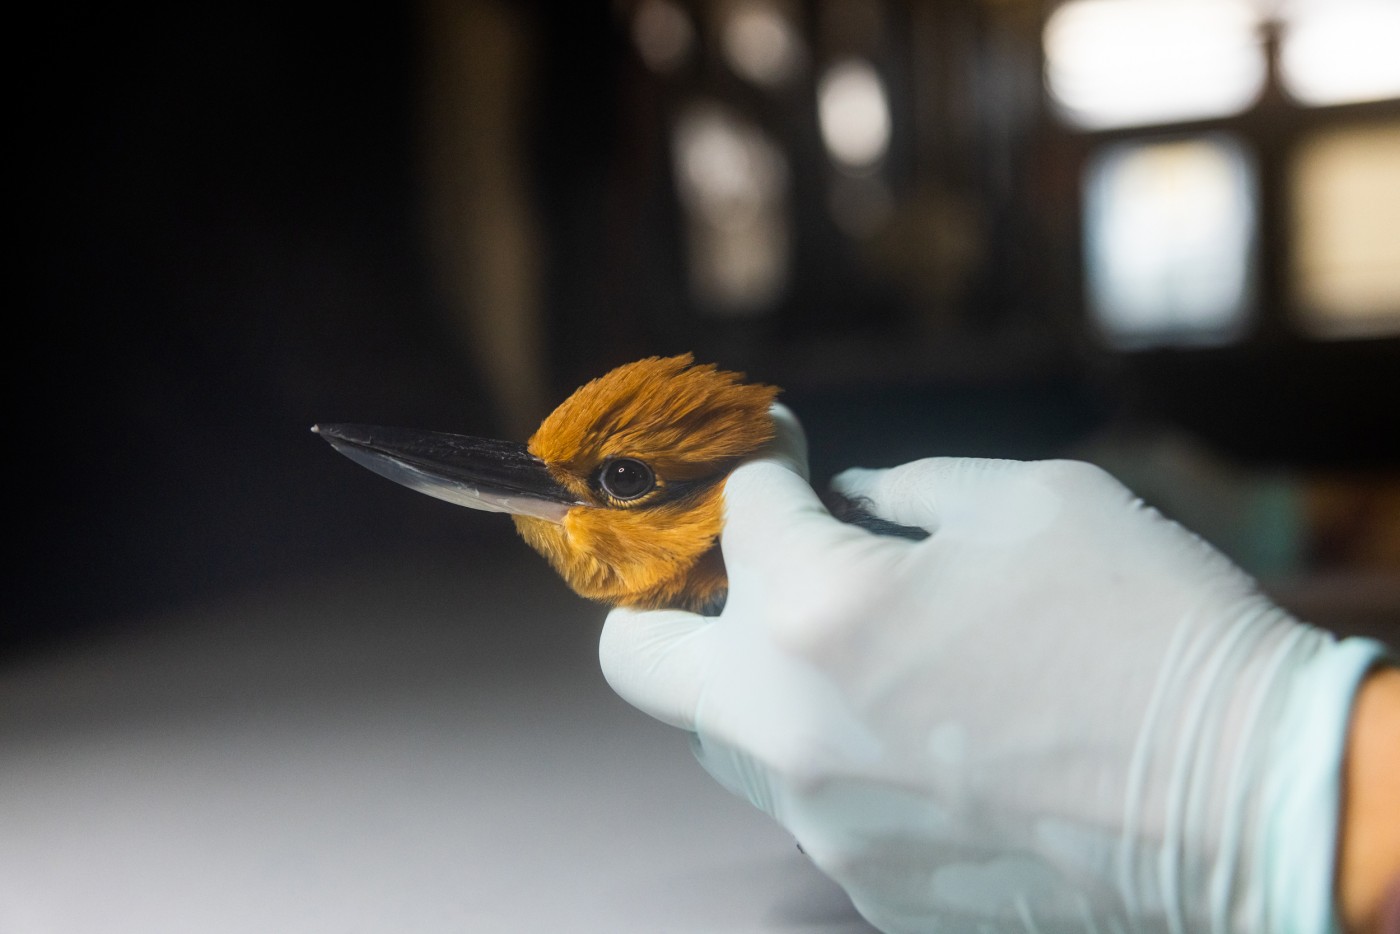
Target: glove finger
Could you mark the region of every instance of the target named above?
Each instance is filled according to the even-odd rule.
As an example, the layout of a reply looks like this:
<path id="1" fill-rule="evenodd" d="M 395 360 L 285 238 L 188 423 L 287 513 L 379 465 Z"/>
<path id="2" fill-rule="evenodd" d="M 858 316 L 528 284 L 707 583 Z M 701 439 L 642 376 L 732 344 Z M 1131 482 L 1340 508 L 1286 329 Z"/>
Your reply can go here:
<path id="1" fill-rule="evenodd" d="M 790 566 L 803 563 L 820 552 L 824 546 L 828 527 L 843 528 L 828 513 L 818 497 L 805 480 L 781 461 L 761 459 L 741 465 L 729 475 L 725 488 L 725 521 L 721 539 L 721 547 L 732 578 L 735 568 L 765 569 L 778 564 Z"/>
<path id="2" fill-rule="evenodd" d="M 808 461 L 808 445 L 804 430 L 796 416 L 789 408 L 780 403 L 772 403 L 769 412 L 775 426 L 775 436 L 760 453 L 759 459 L 776 461 L 787 467 L 805 480 L 810 480 Z"/>
<path id="3" fill-rule="evenodd" d="M 605 678 L 616 693 L 629 703 L 658 720 L 685 730 L 694 730 L 696 710 L 712 652 L 712 639 L 707 636 L 712 619 L 679 610 L 641 611 L 618 607 L 609 613 L 600 636 L 599 661 Z"/>
<path id="4" fill-rule="evenodd" d="M 1024 469 L 1022 461 L 963 458 L 928 458 L 890 469 L 851 468 L 833 477 L 830 488 L 849 498 L 863 500 L 870 511 L 880 518 L 903 525 L 910 525 L 936 531 L 947 517 L 949 512 L 968 502 L 980 499 L 980 494 L 1003 480 L 1010 473 Z"/>

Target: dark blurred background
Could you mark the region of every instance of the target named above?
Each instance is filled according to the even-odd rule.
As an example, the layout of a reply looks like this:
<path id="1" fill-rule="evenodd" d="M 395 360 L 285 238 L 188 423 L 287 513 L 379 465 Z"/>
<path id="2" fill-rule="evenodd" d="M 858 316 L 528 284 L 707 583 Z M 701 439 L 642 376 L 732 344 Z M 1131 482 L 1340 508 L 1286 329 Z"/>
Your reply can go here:
<path id="1" fill-rule="evenodd" d="M 523 549 L 502 522 L 409 494 L 345 462 L 307 431 L 315 421 L 375 422 L 520 438 L 578 383 L 643 354 L 689 352 L 780 385 L 811 433 L 815 474 L 939 455 L 1093 458 L 1229 552 L 1303 612 L 1374 628 L 1395 625 L 1400 574 L 1400 91 L 1390 3 L 1258 4 L 984 0 L 652 0 L 559 4 L 429 0 L 385 5 L 215 4 L 151 13 L 115 8 L 37 10 L 18 105 L 23 257 L 13 325 L 12 540 L 0 632 L 5 652 L 42 650 L 155 613 L 381 556 L 438 550 Z"/>

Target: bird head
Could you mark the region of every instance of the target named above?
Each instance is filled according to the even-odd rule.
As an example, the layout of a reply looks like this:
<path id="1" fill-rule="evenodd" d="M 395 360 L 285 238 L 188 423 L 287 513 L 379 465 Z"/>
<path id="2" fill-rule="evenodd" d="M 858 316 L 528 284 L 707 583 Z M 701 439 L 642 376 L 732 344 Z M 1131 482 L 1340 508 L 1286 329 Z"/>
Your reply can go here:
<path id="1" fill-rule="evenodd" d="M 758 453 L 775 435 L 770 409 L 778 388 L 744 381 L 743 376 L 684 356 L 644 359 L 620 367 L 578 389 L 545 419 L 525 445 L 444 433 L 330 424 L 315 427 L 336 449 L 376 472 L 423 492 L 467 506 L 512 514 L 518 532 L 580 595 L 610 604 L 647 608 L 676 607 L 698 611 L 712 607 L 724 596 L 728 583 L 717 543 L 723 520 L 723 481 L 738 464 Z"/>

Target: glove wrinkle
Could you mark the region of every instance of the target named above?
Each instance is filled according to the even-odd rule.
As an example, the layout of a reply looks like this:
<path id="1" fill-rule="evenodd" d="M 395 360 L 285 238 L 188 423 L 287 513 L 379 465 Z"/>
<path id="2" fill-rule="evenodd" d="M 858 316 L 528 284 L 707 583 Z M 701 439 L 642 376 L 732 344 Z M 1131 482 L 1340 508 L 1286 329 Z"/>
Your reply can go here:
<path id="1" fill-rule="evenodd" d="M 695 756 L 722 786 L 780 821 L 869 921 L 885 932 L 1167 934 L 1327 934 L 1342 744 L 1355 685 L 1384 650 L 1364 640 L 1338 641 L 1293 619 L 1262 596 L 1250 579 L 1202 540 L 1164 518 L 1099 469 L 1069 462 L 1029 464 L 936 458 L 885 471 L 847 470 L 831 485 L 884 521 L 937 531 L 920 543 L 873 536 L 832 519 L 802 477 L 771 459 L 740 466 L 727 480 L 722 548 L 732 589 L 720 616 L 613 611 L 604 628 L 599 660 L 618 694 L 659 718 L 692 731 Z"/>

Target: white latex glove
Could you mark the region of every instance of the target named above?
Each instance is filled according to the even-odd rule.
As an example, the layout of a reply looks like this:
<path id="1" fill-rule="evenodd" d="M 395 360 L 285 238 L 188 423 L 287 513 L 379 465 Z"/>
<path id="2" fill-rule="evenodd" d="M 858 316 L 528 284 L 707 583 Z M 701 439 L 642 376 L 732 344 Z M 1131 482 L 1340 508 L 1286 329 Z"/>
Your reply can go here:
<path id="1" fill-rule="evenodd" d="M 868 499 L 876 515 L 934 533 L 923 542 L 880 537 L 830 519 L 802 477 L 802 441 L 789 424 L 786 454 L 742 466 L 728 479 L 722 546 L 731 583 L 727 607 L 713 620 L 677 611 L 612 611 L 599 646 L 603 672 L 622 698 L 693 735 L 696 754 L 712 776 L 786 825 L 815 863 L 845 888 L 859 912 L 885 931 L 1324 931 L 1332 924 L 1331 893 L 1339 772 L 1351 696 L 1382 647 L 1359 640 L 1344 642 L 1295 621 L 1257 593 L 1250 579 L 1203 542 L 1144 506 L 1107 474 L 1085 464 L 933 459 L 882 472 L 855 470 L 838 477 L 837 488 Z"/>

